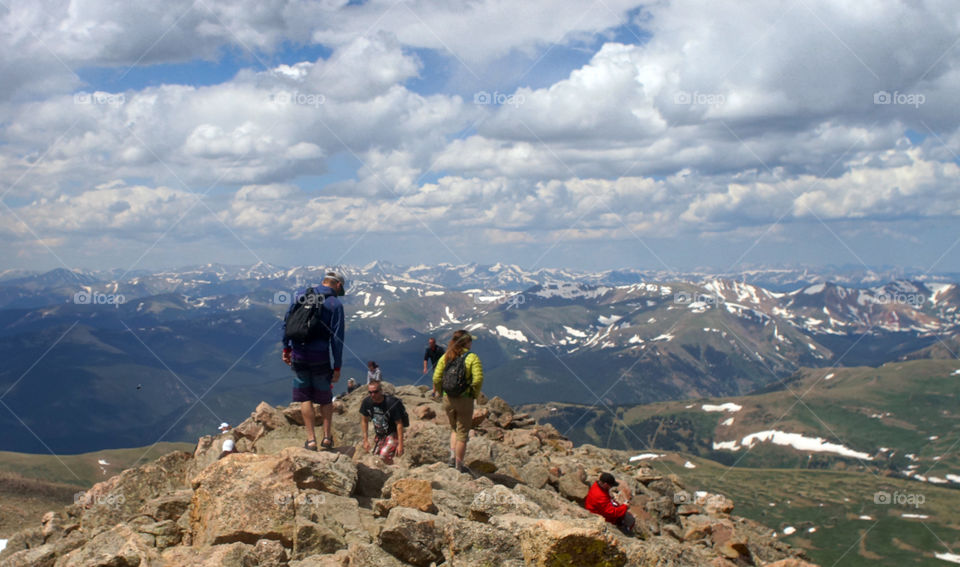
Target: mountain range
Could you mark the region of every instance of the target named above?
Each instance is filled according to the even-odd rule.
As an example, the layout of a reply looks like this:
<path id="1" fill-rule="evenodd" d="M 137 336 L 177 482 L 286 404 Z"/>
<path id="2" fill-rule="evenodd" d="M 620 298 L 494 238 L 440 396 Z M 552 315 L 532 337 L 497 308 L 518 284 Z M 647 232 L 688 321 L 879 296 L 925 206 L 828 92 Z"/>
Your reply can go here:
<path id="1" fill-rule="evenodd" d="M 955 351 L 960 291 L 947 275 L 913 274 L 915 278 L 883 281 L 884 273 L 840 270 L 827 275 L 792 269 L 755 270 L 735 275 L 671 274 L 627 270 L 592 273 L 552 269 L 524 270 L 516 266 L 445 265 L 408 267 L 379 262 L 360 267 L 337 266 L 348 277 L 348 293 L 344 299 L 348 322 L 344 377 L 362 378 L 367 359 L 378 360 L 387 379 L 399 384 L 428 383 L 421 371 L 423 349 L 429 335 L 443 343 L 453 330 L 466 327 L 479 339 L 473 344 L 485 367 L 485 390 L 514 404 L 546 401 L 621 404 L 736 395 L 777 388 L 798 370 L 839 365 L 879 365 L 900 359 L 950 356 Z M 142 446 L 159 441 L 184 441 L 215 430 L 219 422 L 238 422 L 253 401 L 280 403 L 289 399 L 289 370 L 279 359 L 280 322 L 294 290 L 320 280 L 324 267 L 278 267 L 262 263 L 251 266 L 210 265 L 154 272 L 52 270 L 44 273 L 5 272 L 0 278 L 0 397 L 0 423 L 8 432 L 0 449 L 27 452 L 81 453 L 106 448 Z M 61 427 L 66 418 L 75 426 Z"/>

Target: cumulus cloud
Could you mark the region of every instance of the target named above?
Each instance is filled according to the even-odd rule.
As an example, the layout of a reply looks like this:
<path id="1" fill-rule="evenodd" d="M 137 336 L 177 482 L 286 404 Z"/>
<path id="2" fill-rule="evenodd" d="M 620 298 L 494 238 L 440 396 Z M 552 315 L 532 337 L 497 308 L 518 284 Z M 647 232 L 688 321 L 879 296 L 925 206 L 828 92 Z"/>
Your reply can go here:
<path id="1" fill-rule="evenodd" d="M 45 238 L 95 233 L 160 232 L 178 222 L 174 238 L 195 236 L 219 226 L 251 240 L 300 239 L 333 231 L 344 235 L 437 233 L 458 226 L 505 245 L 563 240 L 590 241 L 652 236 L 679 239 L 704 233 L 737 236 L 773 224 L 861 221 L 849 230 L 877 230 L 882 223 L 960 216 L 953 197 L 960 146 L 960 111 L 952 99 L 960 87 L 960 52 L 954 46 L 960 25 L 949 2 L 878 4 L 867 11 L 854 2 L 757 0 L 722 6 L 684 0 L 665 2 L 550 3 L 446 2 L 437 0 L 304 3 L 292 0 L 208 5 L 177 0 L 158 5 L 43 2 L 14 4 L 0 15 L 0 165 L 7 179 L 4 198 L 16 212 L 0 221 L 9 238 L 28 238 L 27 224 Z M 220 58 L 225 50 L 248 53 L 252 64 L 225 80 L 205 86 L 164 81 L 115 92 L 86 92 L 71 69 L 139 66 Z M 509 57 L 545 65 L 554 43 L 592 53 L 547 85 L 526 86 L 519 71 L 510 91 L 462 95 L 444 81 Z M 329 50 L 318 59 L 262 65 L 272 51 L 312 42 Z"/>
<path id="2" fill-rule="evenodd" d="M 188 191 L 167 187 L 128 186 L 119 180 L 98 186 L 74 196 L 62 195 L 53 199 L 41 198 L 17 209 L 17 217 L 6 215 L 0 217 L 0 226 L 4 232 L 25 237 L 32 234 L 49 235 L 101 235 L 105 233 L 127 237 L 155 237 L 176 225 L 178 220 L 196 210 L 200 215 L 181 224 L 180 235 L 195 235 L 204 231 L 204 206 L 197 207 L 200 196 Z"/>
<path id="3" fill-rule="evenodd" d="M 423 97 L 399 84 L 417 71 L 419 62 L 388 37 L 374 39 L 360 38 L 333 54 L 329 60 L 298 65 L 295 73 L 288 65 L 260 72 L 245 71 L 229 82 L 208 86 L 165 85 L 120 93 L 86 93 L 53 97 L 40 102 L 24 103 L 8 114 L 11 125 L 5 132 L 7 148 L 0 151 L 13 172 L 29 173 L 33 182 L 19 186 L 18 191 L 40 191 L 51 196 L 73 183 L 110 176 L 163 179 L 165 183 L 206 188 L 214 183 L 258 184 L 288 181 L 299 176 L 325 173 L 327 157 L 340 153 L 366 158 L 376 167 L 376 156 L 393 150 L 427 159 L 431 146 L 443 144 L 446 136 L 466 125 L 460 97 L 441 95 Z M 348 83 L 351 73 L 364 78 L 355 89 Z"/>

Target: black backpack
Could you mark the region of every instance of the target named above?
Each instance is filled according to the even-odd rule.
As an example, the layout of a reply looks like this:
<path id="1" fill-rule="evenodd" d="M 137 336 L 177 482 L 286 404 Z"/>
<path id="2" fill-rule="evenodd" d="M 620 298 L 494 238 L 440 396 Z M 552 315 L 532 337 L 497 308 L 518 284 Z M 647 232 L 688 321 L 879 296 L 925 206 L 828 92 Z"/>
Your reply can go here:
<path id="1" fill-rule="evenodd" d="M 321 314 L 325 298 L 323 295 L 318 294 L 314 288 L 308 288 L 303 296 L 297 298 L 291 311 L 289 311 L 285 319 L 285 328 L 284 339 L 299 343 L 308 343 L 320 338 L 329 337 L 330 333 L 329 328 L 322 321 Z"/>
<path id="2" fill-rule="evenodd" d="M 467 376 L 465 359 L 471 353 L 467 352 L 460 355 L 445 365 L 442 376 L 441 381 L 442 390 L 449 396 L 456 397 L 460 397 L 470 388 L 471 383 Z"/>
<path id="3" fill-rule="evenodd" d="M 399 399 L 394 403 L 398 403 L 401 414 L 401 421 L 404 428 L 410 427 L 409 417 L 406 411 L 405 407 Z"/>

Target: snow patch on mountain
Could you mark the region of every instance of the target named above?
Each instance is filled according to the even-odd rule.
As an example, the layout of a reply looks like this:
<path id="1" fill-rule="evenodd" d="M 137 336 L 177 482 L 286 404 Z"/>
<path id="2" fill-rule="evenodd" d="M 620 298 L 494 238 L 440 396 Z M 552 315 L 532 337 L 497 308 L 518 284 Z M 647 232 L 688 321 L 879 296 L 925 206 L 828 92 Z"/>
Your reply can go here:
<path id="1" fill-rule="evenodd" d="M 802 290 L 804 294 L 811 295 L 817 294 L 823 292 L 826 287 L 824 283 L 818 283 L 805 288 Z"/>
<path id="2" fill-rule="evenodd" d="M 502 325 L 497 325 L 495 328 L 497 334 L 507 339 L 516 341 L 521 342 L 529 342 L 529 341 L 522 331 L 516 330 L 512 330 Z"/>
<path id="3" fill-rule="evenodd" d="M 456 319 L 455 315 L 452 311 L 449 306 L 445 306 L 445 315 L 446 315 L 445 319 L 441 321 L 441 324 L 448 320 L 451 323 L 457 324 L 461 322 Z"/>
<path id="4" fill-rule="evenodd" d="M 873 460 L 873 457 L 863 452 L 856 451 L 839 444 L 831 443 L 819 437 L 809 437 L 795 433 L 791 433 L 775 430 L 768 430 L 747 435 L 740 440 L 739 447 L 736 440 L 725 442 L 713 442 L 713 450 L 725 449 L 735 451 L 743 447 L 752 448 L 757 442 L 771 442 L 776 445 L 792 447 L 797 450 L 811 452 L 825 452 L 834 453 L 842 456 L 867 460 Z"/>
<path id="5" fill-rule="evenodd" d="M 382 309 L 378 311 L 357 311 L 356 316 L 361 319 L 373 318 L 378 317 L 382 315 L 384 311 Z"/>
<path id="6" fill-rule="evenodd" d="M 701 407 L 702 410 L 708 412 L 737 412 L 741 410 L 743 406 L 730 402 L 717 405 L 711 404 L 703 404 Z"/>
<path id="7" fill-rule="evenodd" d="M 586 338 L 587 334 L 574 328 L 567 326 L 563 326 L 567 334 L 580 338 Z"/>
<path id="8" fill-rule="evenodd" d="M 629 458 L 629 461 L 632 462 L 660 458 L 664 456 L 663 454 L 651 453 L 644 453 L 642 454 L 636 455 Z"/>
<path id="9" fill-rule="evenodd" d="M 594 299 L 602 296 L 613 288 L 603 286 L 597 287 L 589 287 L 578 283 L 568 282 L 550 283 L 545 284 L 535 291 L 529 292 L 532 295 L 546 299 L 558 297 L 564 299 Z"/>
<path id="10" fill-rule="evenodd" d="M 604 326 L 611 325 L 617 322 L 624 317 L 619 315 L 614 315 L 606 316 L 600 315 L 598 318 L 598 322 Z"/>
<path id="11" fill-rule="evenodd" d="M 960 564 L 960 554 L 948 553 L 943 553 L 935 552 L 934 554 L 936 558 L 948 562 Z"/>

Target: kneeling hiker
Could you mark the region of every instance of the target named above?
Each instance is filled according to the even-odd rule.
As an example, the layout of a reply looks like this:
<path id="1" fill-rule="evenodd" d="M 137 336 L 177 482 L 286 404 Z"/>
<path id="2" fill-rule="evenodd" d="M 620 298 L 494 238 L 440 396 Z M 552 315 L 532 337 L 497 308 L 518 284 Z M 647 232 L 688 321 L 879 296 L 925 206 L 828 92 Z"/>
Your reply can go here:
<path id="1" fill-rule="evenodd" d="M 439 360 L 434 372 L 433 381 L 433 395 L 444 394 L 443 405 L 452 429 L 451 436 L 449 465 L 461 472 L 468 472 L 464 464 L 465 453 L 473 418 L 474 401 L 479 396 L 483 381 L 482 365 L 477 354 L 469 352 L 473 337 L 465 330 L 454 331 L 445 353 Z"/>
<path id="2" fill-rule="evenodd" d="M 368 424 L 372 419 L 374 426 L 375 439 L 373 453 L 378 454 L 386 464 L 392 464 L 394 455 L 402 457 L 403 451 L 404 428 L 409 426 L 409 419 L 402 401 L 398 398 L 384 393 L 380 382 L 373 382 L 367 385 L 368 396 L 362 402 L 360 408 L 363 449 L 370 452 L 371 448 L 368 436 Z"/>
<path id="3" fill-rule="evenodd" d="M 614 476 L 606 471 L 599 475 L 599 479 L 591 486 L 585 500 L 585 507 L 588 511 L 603 516 L 607 522 L 614 524 L 625 534 L 632 534 L 636 519 L 629 513 L 627 504 L 621 504 L 612 499 L 610 495 L 611 488 L 619 486 L 621 496 L 628 502 L 632 497 L 629 488 L 624 484 L 618 483 Z"/>

